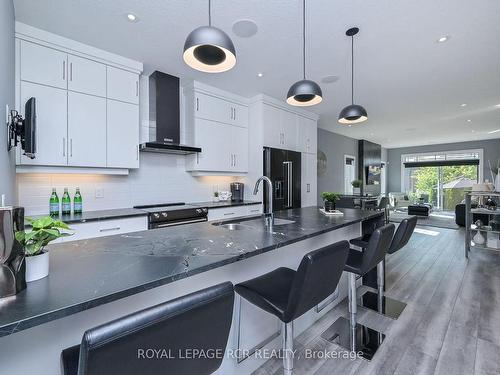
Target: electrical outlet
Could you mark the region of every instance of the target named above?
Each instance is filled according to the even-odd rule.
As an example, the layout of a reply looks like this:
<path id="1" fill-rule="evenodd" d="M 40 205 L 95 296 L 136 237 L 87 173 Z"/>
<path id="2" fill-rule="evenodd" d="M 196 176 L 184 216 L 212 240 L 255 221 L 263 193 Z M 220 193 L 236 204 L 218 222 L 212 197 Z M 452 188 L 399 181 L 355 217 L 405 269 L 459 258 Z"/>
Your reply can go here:
<path id="1" fill-rule="evenodd" d="M 104 189 L 102 188 L 96 188 L 95 191 L 95 198 L 104 198 Z"/>

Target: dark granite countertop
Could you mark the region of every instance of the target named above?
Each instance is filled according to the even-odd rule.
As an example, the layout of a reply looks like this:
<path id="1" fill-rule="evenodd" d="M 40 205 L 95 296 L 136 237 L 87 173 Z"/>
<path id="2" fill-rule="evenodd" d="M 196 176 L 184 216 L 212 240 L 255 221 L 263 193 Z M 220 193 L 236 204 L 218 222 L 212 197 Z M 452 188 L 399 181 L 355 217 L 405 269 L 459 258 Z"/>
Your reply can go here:
<path id="1" fill-rule="evenodd" d="M 218 208 L 231 207 L 232 207 L 261 204 L 263 202 L 255 201 L 247 201 L 247 200 L 240 202 L 232 202 L 230 199 L 229 201 L 209 202 L 202 202 L 188 203 L 192 205 L 206 207 L 210 209 Z"/>
<path id="2" fill-rule="evenodd" d="M 54 218 L 59 219 L 69 224 L 76 223 L 83 223 L 93 221 L 107 220 L 114 219 L 124 218 L 138 216 L 146 216 L 147 212 L 138 209 L 130 208 L 125 208 L 121 209 L 117 209 L 101 210 L 84 212 L 80 214 L 60 215 Z M 48 215 L 41 215 L 31 216 L 29 215 L 27 216 L 35 219 L 40 218 L 47 216 Z"/>
<path id="3" fill-rule="evenodd" d="M 345 216 L 325 216 L 315 207 L 276 212 L 276 217 L 296 221 L 292 224 L 275 226 L 273 232 L 267 232 L 262 222 L 246 220 L 244 224 L 248 226 L 248 230 L 231 231 L 208 223 L 199 223 L 132 233 L 50 245 L 50 273 L 48 277 L 28 284 L 27 289 L 12 297 L 0 301 L 0 336 L 4 336 L 73 314 L 162 285 L 273 250 L 327 232 L 382 215 L 378 212 L 353 209 L 341 209 Z"/>

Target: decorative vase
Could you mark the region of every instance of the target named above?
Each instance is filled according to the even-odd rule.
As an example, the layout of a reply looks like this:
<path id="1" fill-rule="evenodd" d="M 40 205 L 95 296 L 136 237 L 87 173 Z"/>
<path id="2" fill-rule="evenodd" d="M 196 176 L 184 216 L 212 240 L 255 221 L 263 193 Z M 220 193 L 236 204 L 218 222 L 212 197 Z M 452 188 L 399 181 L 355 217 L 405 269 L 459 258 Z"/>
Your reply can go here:
<path id="1" fill-rule="evenodd" d="M 500 173 L 498 173 L 495 179 L 495 191 L 500 192 Z"/>
<path id="2" fill-rule="evenodd" d="M 327 212 L 331 212 L 335 210 L 335 202 L 325 201 L 324 204 L 324 210 Z"/>
<path id="3" fill-rule="evenodd" d="M 486 241 L 484 237 L 480 231 L 478 230 L 476 234 L 473 238 L 473 242 L 477 245 L 484 245 Z"/>
<path id="4" fill-rule="evenodd" d="M 29 282 L 41 279 L 49 275 L 49 252 L 42 252 L 41 254 L 33 256 L 29 256 L 25 258 L 26 262 L 26 282 Z"/>
<path id="5" fill-rule="evenodd" d="M 361 189 L 359 187 L 355 188 L 357 187 L 353 187 L 353 194 L 356 195 L 360 195 L 361 191 L 360 191 Z"/>

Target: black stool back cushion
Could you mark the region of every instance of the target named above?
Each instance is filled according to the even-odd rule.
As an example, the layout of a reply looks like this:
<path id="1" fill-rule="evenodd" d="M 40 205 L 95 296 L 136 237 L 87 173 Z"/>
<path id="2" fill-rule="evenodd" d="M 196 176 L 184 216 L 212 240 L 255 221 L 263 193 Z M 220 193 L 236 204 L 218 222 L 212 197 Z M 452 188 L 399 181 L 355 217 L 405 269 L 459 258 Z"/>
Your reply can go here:
<path id="1" fill-rule="evenodd" d="M 394 253 L 404 247 L 409 241 L 412 235 L 417 224 L 417 216 L 412 217 L 407 219 L 402 220 L 393 238 L 390 248 L 387 252 L 390 254 Z"/>
<path id="2" fill-rule="evenodd" d="M 349 245 L 348 241 L 341 241 L 336 243 L 311 252 L 304 256 L 296 272 L 291 288 L 288 301 L 288 305 L 284 315 L 284 322 L 287 323 L 297 318 L 318 304 L 334 292 L 341 276 L 346 262 L 349 251 Z"/>
<path id="3" fill-rule="evenodd" d="M 232 284 L 228 282 L 211 287 L 132 314 L 89 330 L 84 335 L 80 348 L 78 375 L 147 375 L 170 374 L 176 375 L 211 374 L 220 367 L 226 346 L 232 319 L 234 293 Z M 220 358 L 206 359 L 202 358 L 192 359 L 179 359 L 179 351 L 184 354 L 183 349 L 198 349 L 203 350 L 216 349 L 220 351 Z M 156 358 L 146 359 L 152 353 L 149 349 L 164 350 L 177 359 Z"/>
<path id="4" fill-rule="evenodd" d="M 381 197 L 380 201 L 377 208 L 381 210 L 386 209 L 389 204 L 389 199 L 386 197 Z"/>
<path id="5" fill-rule="evenodd" d="M 389 249 L 395 229 L 394 224 L 389 224 L 376 229 L 372 234 L 368 243 L 368 247 L 364 250 L 361 267 L 360 268 L 360 274 L 363 275 L 376 266 L 380 262 L 384 259 L 386 253 Z"/>

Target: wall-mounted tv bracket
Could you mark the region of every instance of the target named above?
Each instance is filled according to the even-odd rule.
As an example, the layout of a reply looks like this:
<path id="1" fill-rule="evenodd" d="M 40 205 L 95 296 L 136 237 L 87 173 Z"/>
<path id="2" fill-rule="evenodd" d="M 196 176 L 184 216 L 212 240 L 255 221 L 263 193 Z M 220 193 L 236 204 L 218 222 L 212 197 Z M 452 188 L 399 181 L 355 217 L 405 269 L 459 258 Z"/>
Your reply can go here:
<path id="1" fill-rule="evenodd" d="M 26 148 L 25 147 L 25 143 L 24 132 L 25 121 L 21 115 L 15 110 L 11 110 L 10 113 L 9 120 L 7 124 L 8 137 L 8 151 L 17 146 L 20 141 L 22 149 Z M 28 158 L 34 159 L 36 155 L 32 154 L 24 153 Z"/>

